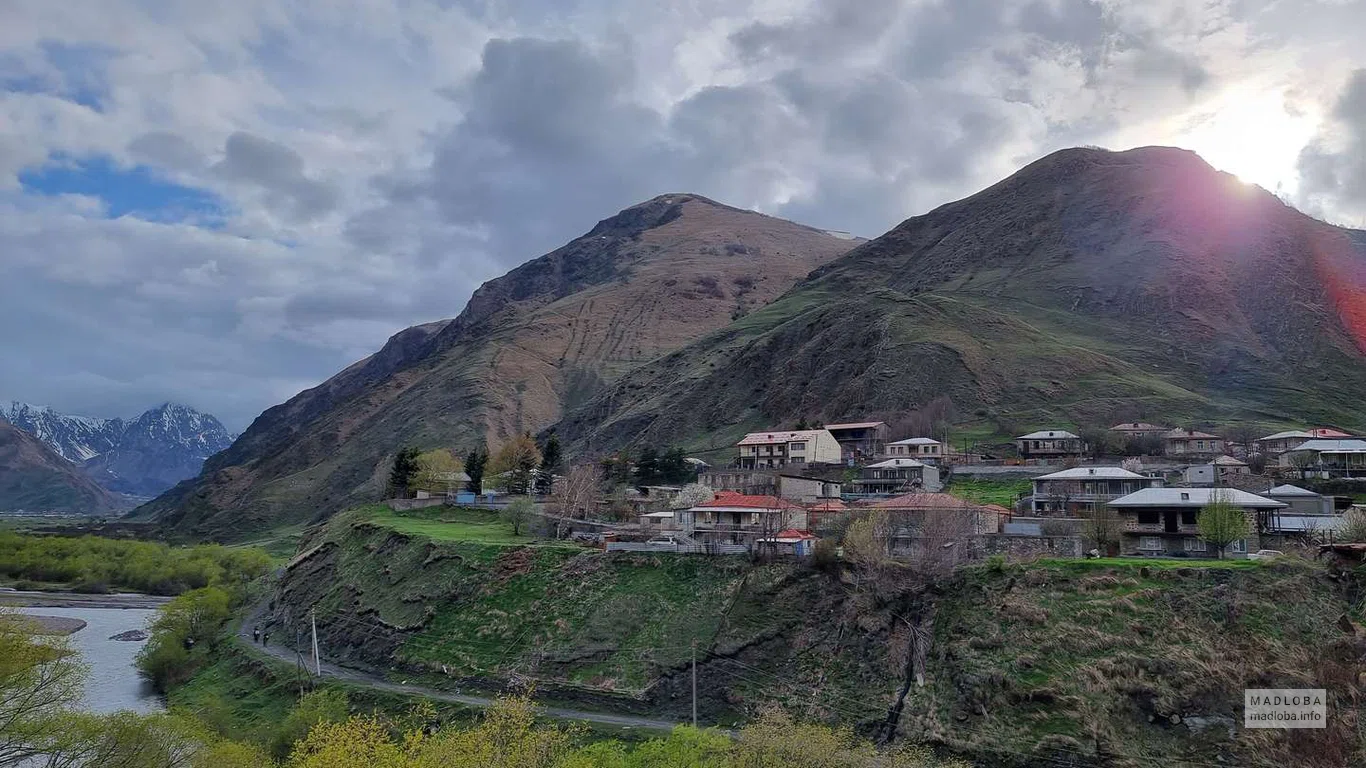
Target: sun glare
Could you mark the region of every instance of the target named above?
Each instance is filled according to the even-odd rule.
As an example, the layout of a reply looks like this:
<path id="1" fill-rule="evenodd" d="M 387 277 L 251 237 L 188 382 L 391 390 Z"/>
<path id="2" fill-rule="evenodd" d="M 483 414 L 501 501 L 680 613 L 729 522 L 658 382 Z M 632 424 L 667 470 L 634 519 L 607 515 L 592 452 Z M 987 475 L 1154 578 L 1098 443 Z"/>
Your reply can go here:
<path id="1" fill-rule="evenodd" d="M 1282 94 L 1277 91 L 1234 90 L 1227 93 L 1215 103 L 1204 108 L 1187 123 L 1181 144 L 1195 151 L 1214 167 L 1232 173 L 1245 182 L 1259 185 L 1272 192 L 1293 193 L 1297 182 L 1296 161 L 1300 151 L 1315 133 L 1316 121 L 1312 115 L 1294 112 L 1288 109 Z"/>

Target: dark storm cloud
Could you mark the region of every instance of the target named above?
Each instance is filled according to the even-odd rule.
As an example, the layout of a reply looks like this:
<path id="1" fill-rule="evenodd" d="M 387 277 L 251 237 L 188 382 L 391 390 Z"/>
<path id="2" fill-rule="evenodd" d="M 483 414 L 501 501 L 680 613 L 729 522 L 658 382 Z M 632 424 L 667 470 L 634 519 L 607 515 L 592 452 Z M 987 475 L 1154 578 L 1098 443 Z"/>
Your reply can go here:
<path id="1" fill-rule="evenodd" d="M 331 185 L 311 179 L 304 172 L 304 162 L 299 154 L 285 145 L 239 130 L 229 136 L 225 145 L 225 157 L 214 166 L 214 171 L 224 179 L 256 185 L 276 199 L 287 203 L 297 217 L 304 219 L 316 218 L 333 210 L 337 203 L 337 192 Z"/>
<path id="2" fill-rule="evenodd" d="M 1358 226 L 1366 220 L 1366 167 L 1366 68 L 1353 71 L 1332 112 L 1332 122 L 1300 153 L 1301 194 L 1320 206 L 1357 211 Z"/>

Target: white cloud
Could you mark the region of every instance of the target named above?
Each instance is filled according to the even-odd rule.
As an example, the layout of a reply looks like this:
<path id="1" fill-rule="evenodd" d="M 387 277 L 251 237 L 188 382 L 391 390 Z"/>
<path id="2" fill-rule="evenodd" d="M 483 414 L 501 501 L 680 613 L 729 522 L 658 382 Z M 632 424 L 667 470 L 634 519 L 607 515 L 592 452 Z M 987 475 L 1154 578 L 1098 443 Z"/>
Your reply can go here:
<path id="1" fill-rule="evenodd" d="M 867 0 L 631 2 L 619 0 L 506 4 L 363 0 L 329 3 L 161 3 L 120 0 L 91 4 L 12 0 L 0 31 L 0 242 L 7 273 L 0 287 L 0 320 L 11 329 L 0 393 L 76 410 L 134 410 L 167 398 L 188 400 L 241 428 L 257 411 L 338 370 L 406 325 L 455 315 L 476 285 L 584 231 L 619 208 L 666 191 L 696 191 L 727 202 L 867 235 L 993 181 L 1047 151 L 1074 144 L 1184 144 L 1341 222 L 1366 220 L 1360 114 L 1347 82 L 1366 56 L 1347 31 L 1366 25 L 1362 4 L 1213 0 Z M 221 220 L 105 218 L 108 206 L 89 191 L 47 198 L 21 188 L 20 174 L 53 158 L 107 157 L 122 171 L 145 165 L 160 179 L 213 195 L 225 205 Z"/>

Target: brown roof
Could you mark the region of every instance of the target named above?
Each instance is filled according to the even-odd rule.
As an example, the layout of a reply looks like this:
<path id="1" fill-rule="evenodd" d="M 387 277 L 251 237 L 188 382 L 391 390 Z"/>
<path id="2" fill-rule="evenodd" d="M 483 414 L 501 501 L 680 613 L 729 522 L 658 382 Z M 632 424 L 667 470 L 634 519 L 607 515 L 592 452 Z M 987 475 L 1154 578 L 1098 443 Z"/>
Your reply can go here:
<path id="1" fill-rule="evenodd" d="M 748 495 L 727 491 L 719 491 L 713 500 L 700 504 L 696 508 L 742 508 L 765 509 L 801 509 L 803 508 L 787 500 L 769 495 Z"/>
<path id="2" fill-rule="evenodd" d="M 1176 428 L 1165 434 L 1166 439 L 1221 439 L 1219 436 L 1199 431 L 1193 431 L 1180 428 Z"/>
<path id="3" fill-rule="evenodd" d="M 981 505 L 944 493 L 917 492 L 907 494 L 876 502 L 872 506 L 876 508 L 889 509 L 928 509 L 969 508 L 980 509 Z"/>
<path id="4" fill-rule="evenodd" d="M 861 422 L 857 423 L 828 424 L 823 427 L 827 430 L 844 429 L 862 429 L 873 428 L 879 426 L 884 426 L 886 422 Z"/>

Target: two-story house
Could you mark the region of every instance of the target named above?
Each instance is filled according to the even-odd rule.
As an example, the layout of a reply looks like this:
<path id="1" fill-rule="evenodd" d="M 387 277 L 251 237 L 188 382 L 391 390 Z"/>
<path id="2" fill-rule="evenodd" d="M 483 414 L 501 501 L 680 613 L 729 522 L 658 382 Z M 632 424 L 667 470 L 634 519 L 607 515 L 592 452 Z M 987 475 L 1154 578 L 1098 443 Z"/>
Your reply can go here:
<path id="1" fill-rule="evenodd" d="M 1323 477 L 1356 477 L 1366 475 L 1366 440 L 1353 438 L 1349 439 L 1313 439 L 1304 441 L 1279 457 L 1281 466 L 1294 468 Z"/>
<path id="2" fill-rule="evenodd" d="M 869 465 L 863 469 L 861 478 L 852 481 L 857 493 L 865 494 L 889 494 L 905 493 L 917 490 L 928 491 L 937 491 L 941 489 L 938 469 L 916 459 L 904 458 L 892 458 Z"/>
<path id="3" fill-rule="evenodd" d="M 807 512 L 802 506 L 775 496 L 754 496 L 722 491 L 711 501 L 675 513 L 675 527 L 696 540 L 703 542 L 753 545 L 756 537 L 771 536 L 788 529 L 806 530 L 808 526 Z"/>
<path id="4" fill-rule="evenodd" d="M 859 422 L 855 423 L 827 424 L 825 428 L 841 446 L 845 460 L 859 460 L 883 455 L 888 440 L 890 428 L 883 422 Z"/>
<path id="5" fill-rule="evenodd" d="M 886 449 L 886 456 L 894 458 L 913 458 L 926 463 L 937 464 L 945 458 L 946 454 L 943 444 L 939 441 L 928 437 L 916 437 L 897 441 L 887 444 Z"/>
<path id="6" fill-rule="evenodd" d="M 1164 455 L 1175 458 L 1185 458 L 1208 457 L 1223 454 L 1225 450 L 1224 440 L 1219 436 L 1199 431 L 1182 428 L 1177 428 L 1163 434 L 1163 447 Z"/>
<path id="7" fill-rule="evenodd" d="M 1143 489 L 1163 485 L 1161 478 L 1149 477 L 1118 467 L 1079 467 L 1043 475 L 1033 480 L 1032 511 L 1035 516 L 1057 515 L 1082 516 L 1095 509 L 1098 503 L 1105 503 Z"/>
<path id="8" fill-rule="evenodd" d="M 1129 422 L 1115 425 L 1108 430 L 1122 439 L 1129 438 L 1152 437 L 1160 437 L 1169 431 L 1169 428 L 1149 423 L 1139 422 Z"/>
<path id="9" fill-rule="evenodd" d="M 743 469 L 779 468 L 794 465 L 817 463 L 839 464 L 842 459 L 842 449 L 831 433 L 825 429 L 812 430 L 759 432 L 747 434 L 738 444 L 738 466 Z"/>
<path id="10" fill-rule="evenodd" d="M 1023 458 L 1056 458 L 1079 457 L 1084 453 L 1085 447 L 1084 440 L 1077 435 L 1065 430 L 1041 430 L 1017 437 L 1015 441 L 1017 450 Z"/>
<path id="11" fill-rule="evenodd" d="M 1197 522 L 1200 511 L 1216 499 L 1227 501 L 1242 509 L 1248 521 L 1249 537 L 1229 545 L 1228 552 L 1236 557 L 1261 548 L 1257 532 L 1266 528 L 1265 520 L 1287 504 L 1247 492 L 1230 488 L 1178 488 L 1147 488 L 1109 502 L 1109 506 L 1122 520 L 1120 551 L 1125 555 L 1169 556 L 1179 554 L 1196 557 L 1217 557 L 1217 553 L 1200 536 Z"/>

